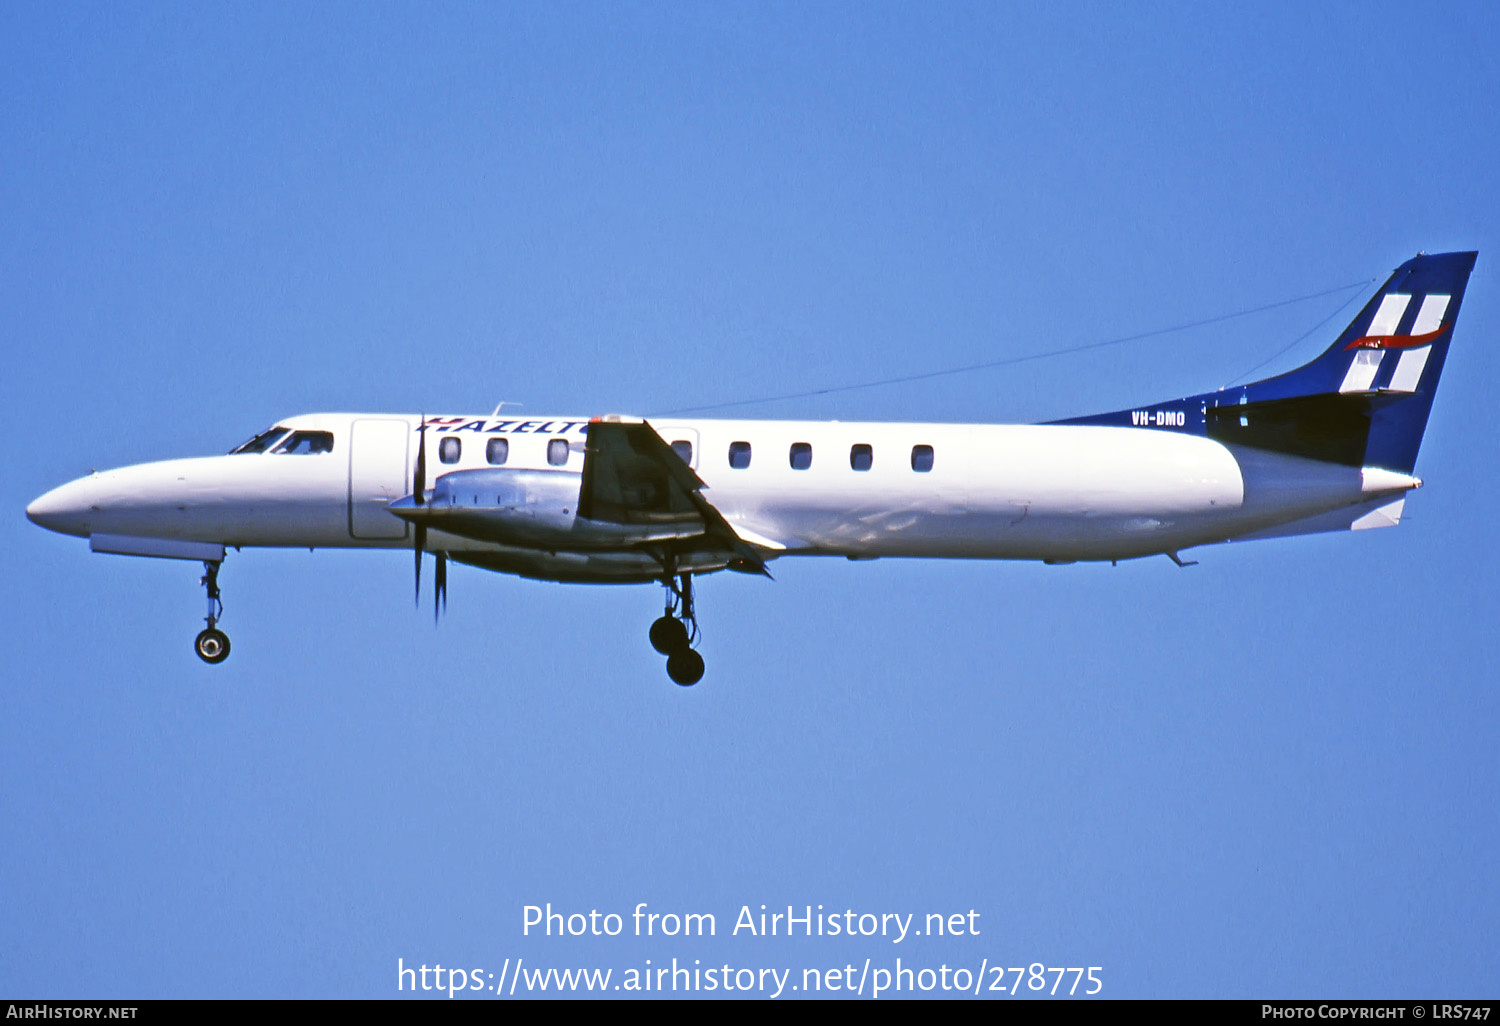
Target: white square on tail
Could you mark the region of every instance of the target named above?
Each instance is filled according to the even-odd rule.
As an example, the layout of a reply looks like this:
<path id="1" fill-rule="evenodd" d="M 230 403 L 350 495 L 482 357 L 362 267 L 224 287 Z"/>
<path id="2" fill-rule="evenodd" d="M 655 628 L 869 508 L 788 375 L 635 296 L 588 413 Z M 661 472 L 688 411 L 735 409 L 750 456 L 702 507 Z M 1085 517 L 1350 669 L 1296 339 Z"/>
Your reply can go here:
<path id="1" fill-rule="evenodd" d="M 1412 298 L 1411 294 L 1401 294 L 1391 293 L 1385 295 L 1365 334 L 1369 336 L 1386 336 L 1395 334 L 1401 318 Z"/>
<path id="2" fill-rule="evenodd" d="M 1414 335 L 1422 335 L 1434 331 L 1441 326 L 1442 320 L 1451 297 L 1448 295 L 1430 294 L 1424 298 L 1411 332 Z"/>
<path id="3" fill-rule="evenodd" d="M 1385 354 L 1385 350 L 1358 350 L 1342 383 L 1339 388 L 1339 393 L 1366 391 L 1370 388 Z"/>
<path id="4" fill-rule="evenodd" d="M 1432 346 L 1425 346 L 1420 348 L 1402 352 L 1390 384 L 1390 390 L 1400 392 L 1413 392 L 1418 384 Z"/>

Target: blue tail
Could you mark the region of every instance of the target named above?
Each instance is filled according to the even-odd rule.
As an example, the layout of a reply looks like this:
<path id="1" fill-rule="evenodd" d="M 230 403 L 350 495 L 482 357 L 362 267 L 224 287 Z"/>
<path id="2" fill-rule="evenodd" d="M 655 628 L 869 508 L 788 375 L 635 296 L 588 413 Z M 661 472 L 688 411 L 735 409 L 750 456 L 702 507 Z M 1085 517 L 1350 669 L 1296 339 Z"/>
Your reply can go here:
<path id="1" fill-rule="evenodd" d="M 1220 441 L 1351 466 L 1371 466 L 1412 473 L 1476 252 L 1437 254 L 1421 254 L 1401 265 L 1329 348 L 1315 360 L 1289 373 L 1245 385 L 1140 408 L 1058 422 L 1161 428 L 1205 434 Z"/>

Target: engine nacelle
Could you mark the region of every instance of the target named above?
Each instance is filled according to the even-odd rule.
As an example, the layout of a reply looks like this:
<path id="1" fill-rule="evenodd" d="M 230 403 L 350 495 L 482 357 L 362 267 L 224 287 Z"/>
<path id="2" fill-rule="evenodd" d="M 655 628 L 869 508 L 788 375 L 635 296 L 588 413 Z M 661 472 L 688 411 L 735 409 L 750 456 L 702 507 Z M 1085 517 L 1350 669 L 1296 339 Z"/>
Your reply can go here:
<path id="1" fill-rule="evenodd" d="M 406 519 L 424 522 L 428 527 L 475 540 L 552 550 L 581 551 L 624 548 L 647 542 L 694 537 L 705 532 L 705 522 L 695 514 L 665 522 L 627 524 L 593 520 L 578 516 L 582 475 L 562 470 L 486 468 L 451 472 L 437 478 L 430 498 L 423 506 L 407 505 L 404 499 L 396 511 Z"/>

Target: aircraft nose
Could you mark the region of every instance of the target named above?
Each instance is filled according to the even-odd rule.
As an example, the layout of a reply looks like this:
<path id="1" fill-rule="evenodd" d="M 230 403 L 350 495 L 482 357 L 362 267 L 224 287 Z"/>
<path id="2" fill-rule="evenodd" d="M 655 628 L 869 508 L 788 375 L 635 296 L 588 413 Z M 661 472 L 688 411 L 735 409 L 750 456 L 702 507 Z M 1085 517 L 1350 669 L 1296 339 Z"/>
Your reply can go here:
<path id="1" fill-rule="evenodd" d="M 86 525 L 87 516 L 92 509 L 87 477 L 65 484 L 42 495 L 29 504 L 26 510 L 28 519 L 40 526 L 59 533 L 85 537 L 89 532 Z"/>

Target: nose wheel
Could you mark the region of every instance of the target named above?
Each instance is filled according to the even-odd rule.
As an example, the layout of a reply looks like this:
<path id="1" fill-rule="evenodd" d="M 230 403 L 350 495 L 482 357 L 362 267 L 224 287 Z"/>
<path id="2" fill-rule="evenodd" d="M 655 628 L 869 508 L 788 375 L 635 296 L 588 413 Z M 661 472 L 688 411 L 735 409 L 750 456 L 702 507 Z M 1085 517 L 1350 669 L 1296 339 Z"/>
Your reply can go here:
<path id="1" fill-rule="evenodd" d="M 228 636 L 216 628 L 207 628 L 199 633 L 195 640 L 195 651 L 202 660 L 210 664 L 217 664 L 228 657 L 230 650 L 230 644 Z"/>
<path id="2" fill-rule="evenodd" d="M 684 573 L 676 576 L 668 575 L 662 579 L 667 592 L 664 614 L 652 624 L 649 635 L 652 646 L 660 653 L 667 656 L 667 674 L 677 684 L 685 687 L 696 684 L 704 676 L 705 666 L 703 658 L 692 646 L 701 638 L 694 611 L 691 574 Z"/>
<path id="3" fill-rule="evenodd" d="M 208 614 L 205 618 L 207 627 L 197 635 L 194 644 L 196 654 L 206 663 L 216 664 L 225 660 L 231 651 L 229 637 L 215 626 L 222 615 L 223 607 L 217 582 L 220 562 L 204 562 L 205 574 L 199 581 L 207 591 Z"/>

